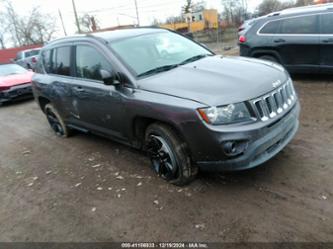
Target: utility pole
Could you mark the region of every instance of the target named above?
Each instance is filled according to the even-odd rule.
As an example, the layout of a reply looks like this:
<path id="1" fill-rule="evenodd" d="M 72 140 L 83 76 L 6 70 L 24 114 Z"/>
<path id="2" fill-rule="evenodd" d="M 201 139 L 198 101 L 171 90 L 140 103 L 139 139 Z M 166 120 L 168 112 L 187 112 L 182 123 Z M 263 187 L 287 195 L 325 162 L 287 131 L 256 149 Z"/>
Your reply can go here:
<path id="1" fill-rule="evenodd" d="M 63 32 L 64 30 L 64 35 L 67 36 L 67 34 L 64 24 L 62 16 L 60 9 L 58 9 L 59 16 L 62 24 Z"/>
<path id="2" fill-rule="evenodd" d="M 138 9 L 137 0 L 134 0 L 136 10 L 137 24 L 139 26 L 140 26 L 140 22 Z"/>
<path id="3" fill-rule="evenodd" d="M 80 26 L 77 13 L 75 4 L 74 0 L 72 0 L 73 9 L 75 17 L 77 27 L 78 31 L 78 33 L 82 33 L 81 32 Z"/>

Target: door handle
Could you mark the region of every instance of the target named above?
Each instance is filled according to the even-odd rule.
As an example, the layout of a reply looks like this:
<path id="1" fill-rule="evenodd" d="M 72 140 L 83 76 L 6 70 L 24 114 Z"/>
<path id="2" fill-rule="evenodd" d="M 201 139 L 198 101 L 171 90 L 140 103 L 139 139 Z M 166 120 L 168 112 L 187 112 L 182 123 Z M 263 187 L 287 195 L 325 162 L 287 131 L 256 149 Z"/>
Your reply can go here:
<path id="1" fill-rule="evenodd" d="M 287 42 L 283 39 L 277 39 L 273 41 L 276 43 L 280 43 Z"/>
<path id="2" fill-rule="evenodd" d="M 322 41 L 325 43 L 332 43 L 333 42 L 333 38 L 329 38 Z"/>
<path id="3" fill-rule="evenodd" d="M 80 87 L 74 87 L 74 90 L 79 92 L 83 92 L 86 90 L 84 88 Z"/>

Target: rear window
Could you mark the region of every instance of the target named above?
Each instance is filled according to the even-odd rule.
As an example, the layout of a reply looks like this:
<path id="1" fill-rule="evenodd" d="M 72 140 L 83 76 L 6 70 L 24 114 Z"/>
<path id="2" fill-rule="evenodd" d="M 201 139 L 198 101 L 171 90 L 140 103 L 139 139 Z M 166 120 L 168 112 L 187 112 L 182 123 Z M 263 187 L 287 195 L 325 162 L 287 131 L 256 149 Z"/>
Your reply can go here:
<path id="1" fill-rule="evenodd" d="M 328 13 L 330 14 L 323 14 L 321 17 L 321 28 L 322 26 L 321 30 L 321 33 L 324 34 L 333 34 L 333 13 Z"/>
<path id="2" fill-rule="evenodd" d="M 260 34 L 276 34 L 278 31 L 279 26 L 281 22 L 279 21 L 273 21 L 268 23 L 260 30 Z"/>
<path id="3" fill-rule="evenodd" d="M 47 73 L 51 73 L 52 68 L 51 59 L 52 51 L 54 50 L 45 50 L 47 51 L 43 51 L 41 57 L 42 57 L 42 61 L 44 66 L 44 68 Z"/>
<path id="4" fill-rule="evenodd" d="M 281 34 L 317 34 L 319 33 L 318 28 L 318 16 L 316 15 L 312 15 L 310 16 L 303 16 L 292 18 L 285 19 L 281 20 Z"/>
<path id="5" fill-rule="evenodd" d="M 29 57 L 38 55 L 40 50 L 33 50 L 25 52 L 25 57 Z"/>
<path id="6" fill-rule="evenodd" d="M 55 74 L 67 76 L 70 76 L 70 46 L 65 46 L 67 47 L 61 47 L 54 49 L 53 48 L 53 53 L 51 59 L 50 67 L 49 68 L 49 72 Z"/>

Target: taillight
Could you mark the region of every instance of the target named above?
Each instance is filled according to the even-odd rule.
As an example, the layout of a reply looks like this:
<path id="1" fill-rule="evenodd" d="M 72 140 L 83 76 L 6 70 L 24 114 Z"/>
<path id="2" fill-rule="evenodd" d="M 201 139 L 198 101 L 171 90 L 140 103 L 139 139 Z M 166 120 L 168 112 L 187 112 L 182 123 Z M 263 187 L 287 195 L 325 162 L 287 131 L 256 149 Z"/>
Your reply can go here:
<path id="1" fill-rule="evenodd" d="M 36 57 L 32 57 L 32 59 L 31 59 L 33 63 L 37 63 L 37 58 Z"/>
<path id="2" fill-rule="evenodd" d="M 245 43 L 247 40 L 245 36 L 240 36 L 239 39 L 240 44 L 241 43 Z"/>
<path id="3" fill-rule="evenodd" d="M 9 90 L 11 88 L 8 86 L 0 86 L 0 92 L 3 91 Z"/>

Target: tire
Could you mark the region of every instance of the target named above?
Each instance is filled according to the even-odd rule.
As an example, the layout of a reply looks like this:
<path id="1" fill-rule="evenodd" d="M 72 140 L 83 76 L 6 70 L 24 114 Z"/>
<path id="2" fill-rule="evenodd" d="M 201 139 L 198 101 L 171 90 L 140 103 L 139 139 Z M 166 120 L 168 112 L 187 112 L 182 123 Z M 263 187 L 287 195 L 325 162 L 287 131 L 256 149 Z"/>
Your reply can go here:
<path id="1" fill-rule="evenodd" d="M 56 109 L 53 105 L 49 103 L 44 108 L 44 112 L 49 123 L 52 129 L 58 137 L 62 137 L 65 138 L 69 137 L 71 135 L 71 131 L 65 124 L 62 118 Z"/>
<path id="2" fill-rule="evenodd" d="M 277 59 L 273 56 L 267 55 L 262 55 L 264 56 L 260 56 L 259 59 L 265 60 L 277 63 L 279 63 Z"/>
<path id="3" fill-rule="evenodd" d="M 194 180 L 198 172 L 198 167 L 194 165 L 191 165 L 191 162 L 186 143 L 182 141 L 173 129 L 168 125 L 161 123 L 154 123 L 147 128 L 145 136 L 145 148 L 151 160 L 153 170 L 163 179 L 177 186 L 183 186 Z"/>

